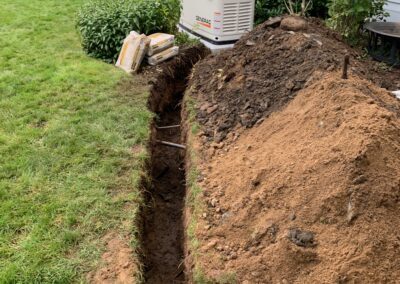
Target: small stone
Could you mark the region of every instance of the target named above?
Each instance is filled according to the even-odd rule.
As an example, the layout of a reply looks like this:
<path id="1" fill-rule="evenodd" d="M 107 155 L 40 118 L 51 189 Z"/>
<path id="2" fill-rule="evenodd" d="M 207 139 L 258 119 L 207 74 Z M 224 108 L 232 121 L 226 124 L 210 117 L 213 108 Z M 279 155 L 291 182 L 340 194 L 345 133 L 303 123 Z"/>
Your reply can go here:
<path id="1" fill-rule="evenodd" d="M 203 213 L 202 216 L 203 218 L 207 218 L 207 213 Z"/>
<path id="2" fill-rule="evenodd" d="M 259 125 L 263 123 L 265 119 L 263 118 L 259 119 L 256 123 L 256 125 Z"/>
<path id="3" fill-rule="evenodd" d="M 265 22 L 262 24 L 266 27 L 274 27 L 274 26 L 278 27 L 282 20 L 282 18 L 280 17 L 272 17 L 270 18 Z"/>
<path id="4" fill-rule="evenodd" d="M 206 114 L 211 114 L 215 112 L 218 108 L 218 105 L 214 105 L 214 106 L 207 108 L 206 112 L 208 113 Z"/>
<path id="5" fill-rule="evenodd" d="M 200 107 L 200 111 L 207 111 L 207 108 L 208 110 L 211 106 L 211 104 L 210 103 L 205 103 Z"/>
<path id="6" fill-rule="evenodd" d="M 296 85 L 292 82 L 294 81 L 288 81 L 285 86 L 288 90 L 293 90 L 295 86 Z"/>
<path id="7" fill-rule="evenodd" d="M 299 229 L 290 229 L 287 236 L 289 240 L 298 246 L 305 247 L 312 247 L 316 246 L 316 244 L 314 238 L 314 233 L 312 232 L 307 231 L 303 231 Z"/>
<path id="8" fill-rule="evenodd" d="M 356 214 L 355 209 L 351 201 L 351 199 L 348 204 L 347 213 L 347 220 L 350 224 L 356 217 Z"/>
<path id="9" fill-rule="evenodd" d="M 256 43 L 254 41 L 248 40 L 246 43 L 247 46 L 254 46 Z"/>
<path id="10" fill-rule="evenodd" d="M 251 184 L 253 188 L 258 187 L 265 178 L 266 172 L 266 170 L 264 169 L 262 169 L 252 178 L 251 183 Z"/>
<path id="11" fill-rule="evenodd" d="M 223 212 L 222 211 L 222 209 L 220 208 L 216 208 L 216 212 L 219 213 Z"/>
<path id="12" fill-rule="evenodd" d="M 126 262 L 122 267 L 125 269 L 129 267 L 130 263 L 128 262 Z"/>
<path id="13" fill-rule="evenodd" d="M 313 40 L 320 46 L 324 45 L 323 44 L 322 42 L 316 39 Z"/>
<path id="14" fill-rule="evenodd" d="M 296 216 L 294 212 L 292 212 L 291 214 L 290 212 L 289 219 L 290 221 L 294 221 L 296 218 Z"/>
<path id="15" fill-rule="evenodd" d="M 367 178 L 364 176 L 362 175 L 357 177 L 353 180 L 353 184 L 355 185 L 359 185 L 364 183 L 367 182 Z"/>
<path id="16" fill-rule="evenodd" d="M 335 66 L 334 65 L 330 65 L 327 69 L 327 71 L 332 72 L 335 68 Z"/>
<path id="17" fill-rule="evenodd" d="M 205 226 L 204 227 L 205 230 L 210 230 L 212 226 L 211 225 L 207 225 Z"/>
<path id="18" fill-rule="evenodd" d="M 226 137 L 226 133 L 222 132 L 218 133 L 217 133 L 214 138 L 214 141 L 217 143 L 219 143 L 223 141 Z"/>
<path id="19" fill-rule="evenodd" d="M 210 203 L 212 207 L 216 207 L 216 206 L 218 202 L 218 200 L 214 198 L 212 199 L 211 199 Z"/>
<path id="20" fill-rule="evenodd" d="M 218 241 L 217 240 L 213 240 L 211 241 L 205 245 L 205 248 L 206 250 L 216 247 L 216 246 L 218 243 Z"/>
<path id="21" fill-rule="evenodd" d="M 291 16 L 284 18 L 281 22 L 281 23 L 280 27 L 285 30 L 296 31 L 298 31 L 303 30 L 307 28 L 307 22 L 303 18 L 295 16 Z"/>
<path id="22" fill-rule="evenodd" d="M 221 142 L 216 145 L 217 149 L 223 149 L 225 145 L 225 143 Z"/>
<path id="23" fill-rule="evenodd" d="M 251 272 L 251 275 L 254 277 L 260 277 L 261 275 L 262 274 L 258 271 L 255 271 Z"/>
<path id="24" fill-rule="evenodd" d="M 225 212 L 227 213 L 223 213 L 221 218 L 223 219 L 221 220 L 226 220 L 230 218 L 232 214 L 229 212 Z"/>
<path id="25" fill-rule="evenodd" d="M 338 111 L 342 110 L 342 107 L 339 105 L 334 107 L 334 111 Z"/>

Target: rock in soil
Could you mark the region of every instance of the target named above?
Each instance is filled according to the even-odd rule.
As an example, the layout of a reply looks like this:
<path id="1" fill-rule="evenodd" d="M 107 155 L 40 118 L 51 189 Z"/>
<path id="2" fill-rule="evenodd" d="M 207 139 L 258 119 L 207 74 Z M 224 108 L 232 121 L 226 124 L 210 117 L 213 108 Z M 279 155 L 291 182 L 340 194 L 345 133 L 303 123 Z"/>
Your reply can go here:
<path id="1" fill-rule="evenodd" d="M 292 31 L 299 31 L 304 30 L 307 28 L 307 24 L 308 24 L 306 20 L 300 17 L 294 16 L 289 16 L 291 17 L 287 17 L 282 20 L 281 23 L 280 27 L 285 30 Z"/>
<path id="2" fill-rule="evenodd" d="M 315 247 L 316 245 L 313 232 L 305 231 L 303 231 L 299 229 L 290 229 L 288 232 L 288 239 L 292 242 L 298 246 L 305 247 Z"/>

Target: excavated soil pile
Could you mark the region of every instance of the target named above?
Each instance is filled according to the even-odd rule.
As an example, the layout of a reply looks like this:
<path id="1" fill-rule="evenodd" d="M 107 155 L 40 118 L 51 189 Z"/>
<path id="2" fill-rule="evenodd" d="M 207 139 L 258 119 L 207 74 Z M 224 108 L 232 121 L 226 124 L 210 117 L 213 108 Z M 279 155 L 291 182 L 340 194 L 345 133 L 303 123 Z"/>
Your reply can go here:
<path id="1" fill-rule="evenodd" d="M 397 283 L 400 278 L 400 217 L 400 102 L 384 90 L 365 80 L 353 77 L 343 81 L 336 72 L 323 76 L 299 93 L 283 110 L 274 113 L 262 123 L 244 132 L 238 140 L 202 165 L 204 180 L 201 184 L 207 204 L 197 232 L 200 242 L 198 261 L 208 276 L 219 280 L 232 271 L 240 283 Z M 267 31 L 268 36 L 276 32 L 276 40 L 282 40 L 282 46 L 294 47 L 301 35 L 289 35 L 281 31 Z M 275 84 L 277 89 L 284 90 L 278 78 Z M 257 90 L 253 90 L 255 101 L 259 98 Z M 313 46 L 309 39 L 300 39 Z M 260 64 L 261 70 L 268 70 Z M 293 71 L 295 76 L 302 76 Z M 316 56 L 321 59 L 322 53 Z"/>
<path id="2" fill-rule="evenodd" d="M 340 40 L 339 36 L 328 29 L 318 20 L 311 19 L 303 29 L 295 32 L 279 27 L 274 28 L 272 22 L 267 22 L 257 28 L 239 41 L 234 49 L 209 57 L 196 66 L 191 84 L 191 95 L 195 97 L 198 104 L 198 120 L 205 126 L 204 131 L 208 141 L 221 142 L 237 126 L 252 127 L 262 119 L 283 106 L 293 98 L 299 90 L 303 89 L 309 80 L 311 75 L 317 70 L 325 70 L 332 71 L 340 68 L 345 54 L 349 53 L 351 57 L 351 72 L 372 81 L 380 86 L 394 90 L 400 87 L 400 76 L 398 71 L 392 73 L 385 71 L 379 63 L 368 60 L 361 60 L 361 54 Z"/>

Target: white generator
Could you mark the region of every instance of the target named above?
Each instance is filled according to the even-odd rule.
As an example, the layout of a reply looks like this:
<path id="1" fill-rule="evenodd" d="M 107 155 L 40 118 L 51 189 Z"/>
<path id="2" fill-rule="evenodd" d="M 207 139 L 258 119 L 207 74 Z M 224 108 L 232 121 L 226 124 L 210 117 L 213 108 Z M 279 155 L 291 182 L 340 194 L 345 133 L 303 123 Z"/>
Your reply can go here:
<path id="1" fill-rule="evenodd" d="M 252 30 L 254 25 L 255 0 L 182 0 L 182 8 L 181 19 L 179 25 L 180 30 L 187 32 L 190 36 L 200 38 L 201 41 L 213 51 L 233 47 L 233 45 L 243 34 Z"/>

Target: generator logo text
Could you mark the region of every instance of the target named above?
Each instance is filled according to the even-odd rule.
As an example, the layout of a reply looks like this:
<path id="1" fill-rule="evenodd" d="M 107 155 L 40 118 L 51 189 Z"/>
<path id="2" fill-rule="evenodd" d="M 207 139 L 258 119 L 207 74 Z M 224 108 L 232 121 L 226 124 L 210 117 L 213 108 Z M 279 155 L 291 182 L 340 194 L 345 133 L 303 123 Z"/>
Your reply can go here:
<path id="1" fill-rule="evenodd" d="M 205 27 L 210 28 L 211 28 L 211 20 L 204 18 L 205 17 L 196 16 L 196 20 L 198 23 L 199 24 Z"/>

